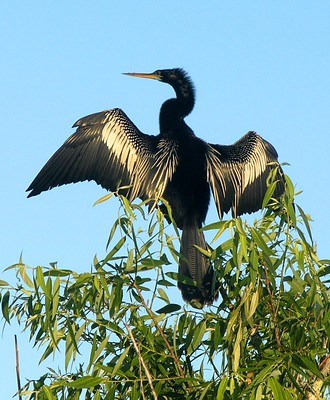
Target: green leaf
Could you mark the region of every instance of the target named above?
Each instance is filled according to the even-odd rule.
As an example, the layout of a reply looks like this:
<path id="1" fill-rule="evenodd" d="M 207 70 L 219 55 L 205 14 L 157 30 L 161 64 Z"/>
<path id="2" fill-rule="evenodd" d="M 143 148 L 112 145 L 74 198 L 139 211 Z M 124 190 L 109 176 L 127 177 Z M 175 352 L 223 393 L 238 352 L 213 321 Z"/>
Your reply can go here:
<path id="1" fill-rule="evenodd" d="M 34 285 L 32 281 L 29 277 L 27 273 L 27 269 L 25 265 L 24 266 L 20 266 L 19 271 L 20 274 L 23 280 L 28 287 L 33 288 L 34 288 Z"/>
<path id="2" fill-rule="evenodd" d="M 52 393 L 51 389 L 47 386 L 43 386 L 42 391 L 43 389 L 43 391 L 46 395 L 48 400 L 56 400 L 56 398 Z"/>
<path id="3" fill-rule="evenodd" d="M 273 254 L 273 252 L 267 244 L 264 239 L 261 233 L 257 229 L 253 228 L 251 228 L 251 234 L 253 238 L 253 239 L 257 244 L 260 249 L 267 255 L 269 256 Z"/>
<path id="4" fill-rule="evenodd" d="M 134 220 L 135 219 L 134 208 L 132 204 L 125 196 L 121 195 L 120 198 L 120 199 L 122 202 L 124 208 L 127 215 Z"/>
<path id="5" fill-rule="evenodd" d="M 55 349 L 52 344 L 52 342 L 49 342 L 49 343 L 41 357 L 39 361 L 39 364 L 45 360 L 47 359 L 47 357 L 55 351 Z M 42 333 L 44 333 L 44 330 L 42 330 Z"/>
<path id="6" fill-rule="evenodd" d="M 256 249 L 252 249 L 251 253 L 250 251 L 249 259 L 250 269 L 249 268 L 250 274 L 251 284 L 254 286 L 257 280 L 259 267 L 259 258 Z"/>
<path id="7" fill-rule="evenodd" d="M 309 222 L 310 218 L 308 217 L 307 216 L 303 210 L 300 206 L 296 204 L 296 206 L 298 209 L 301 216 L 303 220 L 309 236 L 310 240 L 313 242 L 312 234 Z"/>
<path id="8" fill-rule="evenodd" d="M 200 345 L 206 331 L 206 321 L 202 321 L 198 324 L 197 324 L 193 332 L 193 337 L 191 342 L 188 348 L 187 349 L 187 354 L 191 354 L 197 350 L 197 349 Z"/>
<path id="9" fill-rule="evenodd" d="M 114 195 L 114 194 L 115 193 L 111 192 L 107 194 L 102 197 L 95 202 L 93 206 L 95 206 L 102 203 L 107 201 L 111 199 Z"/>
<path id="10" fill-rule="evenodd" d="M 255 312 L 259 304 L 259 292 L 257 287 L 257 290 L 253 292 L 252 296 L 251 296 L 249 304 L 249 308 L 246 311 L 246 318 L 249 323 L 251 323 L 250 319 L 251 319 Z"/>
<path id="11" fill-rule="evenodd" d="M 223 400 L 224 398 L 225 393 L 227 390 L 228 382 L 229 378 L 226 376 L 222 378 L 220 383 L 218 387 L 217 395 L 216 400 Z"/>
<path id="12" fill-rule="evenodd" d="M 292 398 L 289 392 L 286 391 L 282 386 L 275 378 L 271 377 L 268 381 L 268 383 L 271 389 L 274 400 L 283 400 L 292 399 Z"/>
<path id="13" fill-rule="evenodd" d="M 261 400 L 263 399 L 263 395 L 262 392 L 263 388 L 262 385 L 259 385 L 256 391 L 255 396 L 253 399 L 254 400 Z"/>
<path id="14" fill-rule="evenodd" d="M 271 354 L 273 355 L 273 359 L 269 360 L 265 359 L 262 364 L 263 368 L 255 377 L 253 381 L 254 385 L 259 385 L 268 379 L 274 371 L 278 367 L 277 362 L 277 358 L 276 360 L 275 355 Z"/>
<path id="15" fill-rule="evenodd" d="M 159 260 L 151 258 L 149 258 L 141 260 L 141 264 L 145 267 L 151 267 L 147 269 L 151 269 L 156 267 L 159 266 L 163 266 L 164 264 L 164 260 L 160 259 Z"/>
<path id="16" fill-rule="evenodd" d="M 92 388 L 107 381 L 104 378 L 91 376 L 85 376 L 74 381 L 66 383 L 66 386 L 79 389 L 83 389 L 83 388 L 87 389 Z"/>
<path id="17" fill-rule="evenodd" d="M 206 384 L 201 394 L 200 395 L 199 400 L 203 400 L 208 398 L 208 394 L 209 394 L 211 387 L 212 389 L 212 384 L 211 382 L 207 384 Z"/>
<path id="18" fill-rule="evenodd" d="M 3 295 L 2 300 L 2 305 L 1 303 L 2 308 L 2 312 L 5 319 L 9 324 L 10 322 L 9 305 L 10 292 L 8 291 Z"/>
<path id="19" fill-rule="evenodd" d="M 60 279 L 58 278 L 56 278 L 53 287 L 52 306 L 52 319 L 53 317 L 54 319 L 58 312 L 58 310 L 60 299 Z"/>
<path id="20" fill-rule="evenodd" d="M 167 314 L 178 311 L 181 309 L 181 306 L 177 304 L 169 304 L 157 310 L 156 313 L 161 314 Z"/>
<path id="21" fill-rule="evenodd" d="M 212 243 L 213 243 L 220 239 L 220 238 L 224 233 L 231 225 L 231 221 L 221 221 L 221 222 L 214 224 L 208 225 L 205 229 L 205 226 L 203 230 L 216 229 L 218 229 L 218 231 L 212 241 Z M 218 228 L 216 227 L 217 225 L 218 227 Z"/>
<path id="22" fill-rule="evenodd" d="M 161 279 L 157 281 L 157 284 L 160 285 L 167 287 L 174 287 L 175 285 L 171 282 L 167 280 L 163 279 Z"/>
<path id="23" fill-rule="evenodd" d="M 230 221 L 226 221 L 222 220 L 223 221 L 217 221 L 219 222 L 209 224 L 203 227 L 204 232 L 205 231 L 210 230 L 219 230 L 221 231 L 226 229 Z"/>
<path id="24" fill-rule="evenodd" d="M 170 301 L 166 293 L 162 288 L 158 288 L 158 291 L 157 289 L 160 298 L 166 302 L 166 303 L 170 303 Z"/>
<path id="25" fill-rule="evenodd" d="M 90 363 L 88 369 L 91 368 L 92 364 L 94 364 L 97 360 L 101 354 L 102 352 L 109 342 L 109 336 L 105 337 L 101 343 L 99 343 L 97 348 L 95 352 L 92 356 L 90 360 Z"/>
<path id="26" fill-rule="evenodd" d="M 287 203 L 287 208 L 291 224 L 295 227 L 296 227 L 297 223 L 297 218 L 294 206 L 294 204 L 290 202 Z"/>
<path id="27" fill-rule="evenodd" d="M 109 297 L 109 308 L 111 317 L 113 316 L 119 311 L 122 304 L 123 294 L 123 282 L 119 282 L 112 285 L 112 288 L 111 293 Z"/>
<path id="28" fill-rule="evenodd" d="M 240 322 L 239 325 L 239 327 L 236 334 L 236 338 L 234 343 L 232 355 L 232 368 L 234 372 L 237 372 L 239 366 L 241 353 L 241 343 L 243 336 L 242 326 L 242 322 Z"/>
<path id="29" fill-rule="evenodd" d="M 120 222 L 118 218 L 113 225 L 110 231 L 106 246 L 107 249 L 113 239 L 114 235 L 116 234 L 117 230 L 120 225 Z"/>
<path id="30" fill-rule="evenodd" d="M 131 348 L 131 346 L 128 346 L 123 352 L 120 356 L 116 362 L 115 367 L 114 366 L 113 370 L 111 374 L 111 377 L 114 377 L 120 368 L 121 368 L 124 361 Z"/>
<path id="31" fill-rule="evenodd" d="M 288 175 L 285 175 L 285 179 L 287 188 L 287 190 L 286 190 L 289 195 L 289 201 L 294 198 L 295 193 L 295 189 L 294 185 L 292 181 Z"/>
<path id="32" fill-rule="evenodd" d="M 275 189 L 277 185 L 277 182 L 272 182 L 268 187 L 263 200 L 262 207 L 263 208 L 265 208 L 268 204 L 274 193 Z"/>
<path id="33" fill-rule="evenodd" d="M 293 358 L 296 363 L 300 366 L 319 378 L 321 379 L 325 379 L 324 378 L 317 365 L 315 361 L 308 358 L 309 357 L 303 356 L 294 355 Z"/>
<path id="34" fill-rule="evenodd" d="M 36 269 L 36 281 L 37 283 L 41 288 L 48 299 L 50 299 L 52 298 L 52 294 L 50 290 L 49 286 L 47 286 L 44 278 L 44 274 L 43 270 L 39 265 Z"/>
<path id="35" fill-rule="evenodd" d="M 51 269 L 47 271 L 47 276 L 54 277 L 64 277 L 69 275 L 72 274 L 72 271 L 67 269 Z"/>
<path id="36" fill-rule="evenodd" d="M 114 256 L 122 247 L 125 243 L 126 242 L 126 238 L 124 235 L 117 243 L 113 248 L 107 255 L 104 260 L 103 259 L 102 266 L 103 266 L 107 263 L 112 260 Z"/>

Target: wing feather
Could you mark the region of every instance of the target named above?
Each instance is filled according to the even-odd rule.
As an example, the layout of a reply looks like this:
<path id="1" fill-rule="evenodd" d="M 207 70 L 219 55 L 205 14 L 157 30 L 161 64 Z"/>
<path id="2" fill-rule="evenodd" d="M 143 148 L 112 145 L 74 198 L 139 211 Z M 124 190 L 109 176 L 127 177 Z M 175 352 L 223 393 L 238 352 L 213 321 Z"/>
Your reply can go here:
<path id="1" fill-rule="evenodd" d="M 234 217 L 246 213 L 250 213 L 256 211 L 262 207 L 262 202 L 268 187 L 267 182 L 270 173 L 274 167 L 278 167 L 278 183 L 274 196 L 278 197 L 284 192 L 284 183 L 282 170 L 277 160 L 278 154 L 272 145 L 254 132 L 250 131 L 238 141 L 232 145 L 228 146 L 209 144 L 209 148 L 207 152 L 207 179 L 211 186 L 218 212 L 220 217 L 231 209 Z"/>
<path id="2" fill-rule="evenodd" d="M 72 126 L 78 128 L 54 154 L 41 170 L 27 190 L 30 197 L 57 186 L 76 182 L 93 180 L 108 190 L 114 191 L 123 186 L 130 187 L 124 193 L 131 201 L 137 197 L 146 198 L 162 196 L 168 182 L 174 173 L 177 163 L 175 148 L 174 144 L 168 148 L 168 152 L 164 154 L 162 141 L 155 136 L 146 135 L 139 130 L 120 108 L 93 114 L 80 119 Z"/>

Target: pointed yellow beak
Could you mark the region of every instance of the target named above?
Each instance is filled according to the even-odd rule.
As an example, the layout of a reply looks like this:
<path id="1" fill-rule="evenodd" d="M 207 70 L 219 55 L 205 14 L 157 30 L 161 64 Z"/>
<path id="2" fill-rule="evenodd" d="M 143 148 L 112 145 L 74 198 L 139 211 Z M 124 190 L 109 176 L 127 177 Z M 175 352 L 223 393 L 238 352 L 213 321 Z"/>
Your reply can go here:
<path id="1" fill-rule="evenodd" d="M 157 74 L 153 72 L 154 73 L 122 73 L 125 75 L 131 76 L 133 77 L 144 78 L 157 80 L 161 80 L 160 76 Z"/>

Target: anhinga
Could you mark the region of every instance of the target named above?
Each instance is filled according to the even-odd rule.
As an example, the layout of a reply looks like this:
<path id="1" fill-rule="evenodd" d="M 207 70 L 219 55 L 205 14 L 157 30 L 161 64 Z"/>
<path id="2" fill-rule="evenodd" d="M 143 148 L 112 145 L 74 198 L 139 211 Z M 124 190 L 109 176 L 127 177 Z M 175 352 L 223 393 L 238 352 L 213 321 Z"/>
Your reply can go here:
<path id="1" fill-rule="evenodd" d="M 152 73 L 126 73 L 130 76 L 153 79 L 170 84 L 176 93 L 176 97 L 165 101 L 161 107 L 159 119 L 160 133 L 156 136 L 144 134 L 133 123 L 122 110 L 118 108 L 97 113 L 79 119 L 73 126 L 77 129 L 54 154 L 42 169 L 27 190 L 30 197 L 57 186 L 88 180 L 93 180 L 107 190 L 114 191 L 123 186 L 129 186 L 125 193 L 129 200 L 163 197 L 170 204 L 174 221 L 182 231 L 181 248 L 182 259 L 179 264 L 179 273 L 195 281 L 195 286 L 179 282 L 179 287 L 185 300 L 200 305 L 211 304 L 215 296 L 213 277 L 213 270 L 208 261 L 195 246 L 207 249 L 205 238 L 201 228 L 205 220 L 212 191 L 220 218 L 231 209 L 234 216 L 253 212 L 261 208 L 264 196 L 267 189 L 267 179 L 272 168 L 277 167 L 279 172 L 278 185 L 273 197 L 279 197 L 284 189 L 280 166 L 277 161 L 277 153 L 273 146 L 254 132 L 250 131 L 237 142 L 228 146 L 208 143 L 197 137 L 183 119 L 193 110 L 195 99 L 195 91 L 192 81 L 183 69 L 172 69 L 158 70 Z"/>

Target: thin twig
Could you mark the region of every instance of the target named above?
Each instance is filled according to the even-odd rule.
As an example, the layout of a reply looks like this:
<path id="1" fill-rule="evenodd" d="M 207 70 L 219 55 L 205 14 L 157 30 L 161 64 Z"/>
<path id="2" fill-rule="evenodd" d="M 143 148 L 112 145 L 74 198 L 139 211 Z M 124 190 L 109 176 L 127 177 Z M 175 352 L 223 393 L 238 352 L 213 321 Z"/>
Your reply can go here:
<path id="1" fill-rule="evenodd" d="M 132 341 L 135 349 L 138 355 L 139 359 L 139 366 L 140 384 L 141 392 L 143 400 L 145 400 L 146 399 L 144 391 L 144 381 L 142 371 L 142 364 L 143 360 L 138 347 L 134 340 L 134 337 L 132 332 L 130 329 L 128 324 L 125 324 L 126 327 L 128 331 Z M 148 373 L 147 375 L 146 373 L 148 382 L 149 382 L 149 380 Z M 142 363 L 141 361 L 142 359 Z"/>
<path id="2" fill-rule="evenodd" d="M 130 328 L 127 324 L 125 324 L 128 332 L 132 341 L 134 347 L 138 355 L 140 363 L 142 365 L 148 380 L 149 384 L 151 388 L 152 393 L 155 400 L 158 400 L 158 397 L 153 386 L 152 379 L 151 375 L 144 361 L 139 348 L 136 341 Z M 142 387 L 142 394 L 143 392 L 143 385 Z"/>
<path id="3" fill-rule="evenodd" d="M 21 391 L 20 371 L 19 353 L 17 337 L 17 335 L 14 335 L 15 345 L 16 363 L 16 376 L 17 380 L 18 392 L 19 400 L 22 400 Z"/>
<path id="4" fill-rule="evenodd" d="M 270 282 L 267 270 L 267 268 L 265 268 L 266 282 L 267 291 L 268 291 L 270 299 L 270 307 L 271 309 L 272 321 L 274 325 L 274 329 L 277 346 L 280 351 L 282 347 L 280 331 L 278 324 L 277 317 L 278 309 L 279 308 L 274 305 L 274 294 L 270 286 Z"/>
<path id="5" fill-rule="evenodd" d="M 139 288 L 135 281 L 133 283 L 134 288 L 136 289 L 138 293 L 142 303 L 152 320 L 155 325 L 155 326 L 161 335 L 169 351 L 172 358 L 173 358 L 180 373 L 181 377 L 185 377 L 184 371 L 181 366 L 179 358 L 176 355 L 172 347 L 162 329 L 159 325 L 152 311 L 148 306 L 145 301 Z"/>

